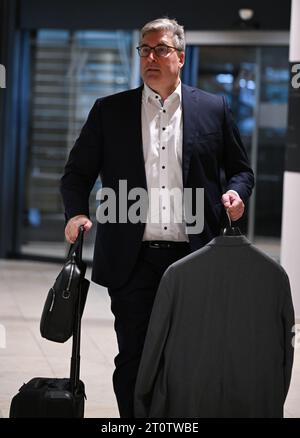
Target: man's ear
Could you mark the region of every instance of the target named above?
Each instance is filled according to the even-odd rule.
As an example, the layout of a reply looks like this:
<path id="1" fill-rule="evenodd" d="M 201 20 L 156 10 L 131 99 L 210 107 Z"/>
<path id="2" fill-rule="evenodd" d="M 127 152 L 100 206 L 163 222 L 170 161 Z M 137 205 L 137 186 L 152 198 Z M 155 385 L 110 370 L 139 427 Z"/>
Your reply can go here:
<path id="1" fill-rule="evenodd" d="M 185 52 L 183 51 L 178 53 L 180 54 L 178 55 L 179 59 L 179 64 L 180 68 L 182 68 L 184 64 L 185 60 Z"/>

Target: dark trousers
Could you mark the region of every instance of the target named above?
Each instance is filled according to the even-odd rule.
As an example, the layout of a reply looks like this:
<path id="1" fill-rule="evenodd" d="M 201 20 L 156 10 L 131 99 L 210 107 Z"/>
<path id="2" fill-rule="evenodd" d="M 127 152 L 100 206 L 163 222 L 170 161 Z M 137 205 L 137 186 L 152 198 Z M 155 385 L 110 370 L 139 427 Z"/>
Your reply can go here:
<path id="1" fill-rule="evenodd" d="M 190 253 L 189 243 L 175 248 L 150 248 L 143 244 L 136 266 L 128 281 L 123 287 L 116 289 L 108 289 L 111 299 L 111 309 L 115 317 L 115 322 L 114 326 L 116 331 L 119 353 L 115 358 L 115 370 L 113 376 L 113 385 L 117 400 L 121 418 L 132 418 L 134 415 L 134 389 L 148 324 L 155 296 L 162 276 L 169 265 Z"/>

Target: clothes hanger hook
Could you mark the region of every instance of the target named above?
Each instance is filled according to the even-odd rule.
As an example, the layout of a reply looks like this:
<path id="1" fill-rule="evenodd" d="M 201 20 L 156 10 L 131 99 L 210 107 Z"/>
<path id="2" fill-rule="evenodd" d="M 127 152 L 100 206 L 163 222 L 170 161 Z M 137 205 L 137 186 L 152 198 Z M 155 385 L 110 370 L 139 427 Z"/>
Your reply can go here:
<path id="1" fill-rule="evenodd" d="M 229 228 L 233 227 L 232 226 L 232 224 L 230 216 L 228 209 L 226 209 L 226 213 L 228 218 L 229 224 Z"/>

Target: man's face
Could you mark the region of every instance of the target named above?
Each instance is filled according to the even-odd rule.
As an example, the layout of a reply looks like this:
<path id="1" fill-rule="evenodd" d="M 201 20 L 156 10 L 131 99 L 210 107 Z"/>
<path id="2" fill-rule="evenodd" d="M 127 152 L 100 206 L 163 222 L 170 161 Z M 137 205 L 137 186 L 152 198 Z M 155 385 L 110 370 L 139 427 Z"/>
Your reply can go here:
<path id="1" fill-rule="evenodd" d="M 164 89 L 174 88 L 177 86 L 179 77 L 180 70 L 184 63 L 184 52 L 179 52 L 171 48 L 170 51 L 166 57 L 158 57 L 153 50 L 148 57 L 140 57 L 141 74 L 143 81 L 151 88 L 159 92 L 159 90 Z M 154 47 L 160 44 L 163 44 L 171 46 L 175 46 L 172 32 L 168 31 L 151 31 L 144 36 L 140 45 L 147 45 L 151 47 Z"/>

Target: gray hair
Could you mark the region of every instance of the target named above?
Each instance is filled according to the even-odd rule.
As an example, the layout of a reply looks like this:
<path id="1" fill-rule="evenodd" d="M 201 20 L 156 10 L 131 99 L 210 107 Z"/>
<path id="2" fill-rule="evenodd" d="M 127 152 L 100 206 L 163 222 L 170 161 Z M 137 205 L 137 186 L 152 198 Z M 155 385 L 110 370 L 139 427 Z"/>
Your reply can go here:
<path id="1" fill-rule="evenodd" d="M 148 32 L 159 31 L 169 31 L 173 33 L 173 37 L 174 45 L 178 50 L 183 51 L 185 50 L 185 43 L 184 28 L 181 24 L 180 26 L 175 19 L 163 18 L 159 18 L 145 24 L 141 30 L 141 40 Z"/>

